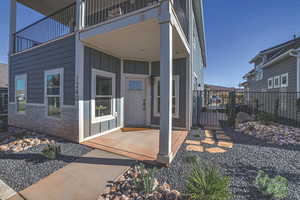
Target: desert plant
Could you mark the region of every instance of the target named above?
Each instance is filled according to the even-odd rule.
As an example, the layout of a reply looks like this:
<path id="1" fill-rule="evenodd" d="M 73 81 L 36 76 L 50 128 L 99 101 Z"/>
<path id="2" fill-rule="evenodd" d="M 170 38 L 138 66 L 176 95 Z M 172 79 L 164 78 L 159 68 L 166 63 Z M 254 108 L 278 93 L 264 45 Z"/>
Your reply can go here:
<path id="1" fill-rule="evenodd" d="M 156 180 L 155 178 L 156 168 L 148 168 L 147 170 L 143 164 L 139 164 L 141 165 L 136 166 L 136 170 L 138 174 L 139 174 L 137 178 L 134 179 L 134 184 L 138 191 L 142 191 L 143 192 L 147 195 L 152 193 L 155 189 L 156 185 L 155 184 Z"/>
<path id="2" fill-rule="evenodd" d="M 255 181 L 255 184 L 258 190 L 264 195 L 269 198 L 283 199 L 287 197 L 288 191 L 288 180 L 285 178 L 281 176 L 276 176 L 275 178 L 271 178 L 263 171 L 259 171 Z"/>
<path id="3" fill-rule="evenodd" d="M 268 125 L 272 122 L 275 121 L 275 116 L 273 114 L 264 112 L 261 112 L 257 114 L 257 120 L 259 121 L 263 124 Z"/>
<path id="4" fill-rule="evenodd" d="M 197 155 L 190 153 L 192 152 L 187 152 L 184 158 L 185 162 L 190 163 L 188 164 L 193 164 L 197 162 L 198 162 L 199 157 Z"/>
<path id="5" fill-rule="evenodd" d="M 187 179 L 186 191 L 186 195 L 190 197 L 193 200 L 226 200 L 231 199 L 232 195 L 229 188 L 230 182 L 230 177 L 222 176 L 217 167 L 211 164 L 207 164 L 202 162 L 196 162 L 193 166 L 190 174 Z"/>
<path id="6" fill-rule="evenodd" d="M 53 160 L 57 158 L 57 157 L 61 152 L 60 146 L 58 146 L 55 144 L 49 144 L 42 150 L 42 154 L 47 158 Z"/>

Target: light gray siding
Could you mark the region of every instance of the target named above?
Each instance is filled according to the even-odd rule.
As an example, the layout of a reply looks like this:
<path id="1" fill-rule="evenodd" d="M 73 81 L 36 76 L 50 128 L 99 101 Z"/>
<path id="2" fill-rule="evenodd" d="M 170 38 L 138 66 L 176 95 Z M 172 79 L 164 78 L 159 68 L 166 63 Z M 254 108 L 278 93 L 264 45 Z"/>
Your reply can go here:
<path id="1" fill-rule="evenodd" d="M 91 48 L 85 47 L 85 56 L 84 54 L 85 59 L 84 68 L 84 98 L 86 111 L 85 114 L 85 126 L 86 128 L 84 132 L 86 138 L 87 137 L 110 130 L 116 128 L 120 126 L 121 109 L 120 108 L 120 88 L 121 84 L 120 71 L 121 66 L 120 59 L 106 54 Z M 91 116 L 91 103 L 92 93 L 91 89 L 92 84 L 91 79 L 92 81 L 92 70 L 93 68 L 117 74 L 116 75 L 116 109 L 117 115 L 115 119 L 107 121 L 104 121 L 100 123 L 92 123 Z"/>
<path id="2" fill-rule="evenodd" d="M 249 83 L 249 87 L 250 91 L 260 91 L 264 90 L 271 91 L 281 91 L 296 92 L 297 76 L 297 59 L 294 57 L 289 57 L 277 63 L 263 69 L 263 79 L 258 81 L 257 82 L 253 76 L 253 79 L 248 80 Z M 268 89 L 268 82 L 267 82 L 269 78 L 281 75 L 287 73 L 288 73 L 288 88 L 280 89 L 279 88 L 275 89 Z"/>
<path id="3" fill-rule="evenodd" d="M 9 70 L 10 76 L 9 84 L 10 90 L 9 101 L 14 103 L 14 95 L 15 87 L 14 76 L 26 73 L 27 75 L 27 91 L 28 89 L 27 98 L 28 103 L 44 104 L 44 73 L 46 70 L 50 70 L 58 68 L 64 68 L 64 105 L 75 105 L 75 36 L 71 36 L 51 43 L 47 45 L 31 50 L 27 52 L 21 53 L 10 57 L 10 66 Z"/>
<path id="4" fill-rule="evenodd" d="M 186 127 L 186 95 L 188 94 L 186 90 L 187 79 L 186 68 L 186 59 L 177 59 L 173 61 L 173 74 L 175 75 L 179 75 L 180 80 L 179 97 L 179 118 L 173 118 L 173 126 L 178 127 Z M 153 62 L 152 64 L 152 68 L 151 73 L 152 71 L 152 76 L 159 76 L 160 74 L 160 62 Z M 152 98 L 151 100 L 152 108 L 151 119 L 151 123 L 155 125 L 159 125 L 160 121 L 159 117 L 155 117 L 154 114 L 154 99 Z M 151 94 L 152 92 L 152 97 L 154 96 L 154 91 L 152 87 Z"/>

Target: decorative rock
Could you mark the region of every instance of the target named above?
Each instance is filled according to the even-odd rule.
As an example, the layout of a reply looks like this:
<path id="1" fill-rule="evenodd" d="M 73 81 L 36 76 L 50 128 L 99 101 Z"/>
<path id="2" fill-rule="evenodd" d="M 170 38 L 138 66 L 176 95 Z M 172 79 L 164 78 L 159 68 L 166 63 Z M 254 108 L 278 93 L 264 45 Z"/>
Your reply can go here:
<path id="1" fill-rule="evenodd" d="M 180 198 L 180 194 L 181 196 L 180 192 L 176 191 L 177 190 L 173 190 L 166 195 L 166 200 L 179 200 Z"/>

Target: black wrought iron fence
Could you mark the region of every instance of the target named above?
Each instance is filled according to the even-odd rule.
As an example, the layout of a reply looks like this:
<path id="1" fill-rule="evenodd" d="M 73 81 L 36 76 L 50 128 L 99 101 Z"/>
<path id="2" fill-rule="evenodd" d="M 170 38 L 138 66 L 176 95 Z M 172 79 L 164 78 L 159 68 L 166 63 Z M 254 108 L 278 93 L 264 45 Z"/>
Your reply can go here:
<path id="1" fill-rule="evenodd" d="M 75 28 L 76 22 L 76 7 L 74 3 L 50 15 L 45 17 L 38 21 L 26 27 L 19 31 L 14 34 L 14 52 L 19 52 L 31 48 L 35 46 L 63 36 L 73 32 Z"/>
<path id="2" fill-rule="evenodd" d="M 86 27 L 101 23 L 117 17 L 122 16 L 135 11 L 146 7 L 149 6 L 157 4 L 160 0 L 85 0 L 85 25 Z"/>
<path id="3" fill-rule="evenodd" d="M 300 93 L 294 92 L 258 92 L 238 90 L 219 91 L 215 90 L 205 90 L 203 91 L 194 91 L 194 100 L 193 104 L 194 108 L 193 117 L 193 122 L 194 126 L 213 127 L 220 127 L 220 122 L 224 121 L 229 122 L 232 118 L 236 117 L 239 112 L 247 113 L 257 120 L 267 120 L 293 126 L 300 127 Z"/>
<path id="4" fill-rule="evenodd" d="M 0 88 L 0 132 L 6 130 L 7 124 L 8 105 L 8 90 L 5 88 Z"/>

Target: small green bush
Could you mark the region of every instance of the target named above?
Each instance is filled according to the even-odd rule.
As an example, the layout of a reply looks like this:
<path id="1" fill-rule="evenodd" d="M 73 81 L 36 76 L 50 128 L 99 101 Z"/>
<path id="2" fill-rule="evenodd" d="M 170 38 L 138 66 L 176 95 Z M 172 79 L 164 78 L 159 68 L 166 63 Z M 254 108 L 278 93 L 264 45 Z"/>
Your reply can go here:
<path id="1" fill-rule="evenodd" d="M 57 157 L 61 152 L 60 146 L 58 146 L 55 144 L 50 144 L 42 150 L 42 154 L 47 158 L 51 160 L 53 160 L 57 158 Z"/>
<path id="2" fill-rule="evenodd" d="M 136 166 L 136 171 L 138 172 L 139 176 L 135 179 L 134 180 L 134 184 L 138 191 L 142 191 L 143 192 L 147 195 L 152 193 L 155 189 L 155 178 L 156 168 L 152 168 L 146 169 L 144 165 L 143 164 L 139 164 L 141 165 Z"/>
<path id="3" fill-rule="evenodd" d="M 197 162 L 197 163 L 193 165 L 192 170 L 187 180 L 186 191 L 186 195 L 190 197 L 193 200 L 227 200 L 233 198 L 229 188 L 230 184 L 230 180 L 229 177 L 223 176 L 221 174 L 216 166 L 210 164 L 206 164 L 201 162 Z"/>
<path id="4" fill-rule="evenodd" d="M 275 116 L 272 114 L 264 112 L 261 112 L 257 114 L 257 120 L 261 122 L 263 124 L 268 125 L 272 122 L 275 121 Z"/>
<path id="5" fill-rule="evenodd" d="M 200 134 L 197 134 L 193 135 L 193 137 L 200 138 L 201 137 Z"/>
<path id="6" fill-rule="evenodd" d="M 285 178 L 281 176 L 276 176 L 275 178 L 271 178 L 263 171 L 259 171 L 255 181 L 255 184 L 257 188 L 261 193 L 267 197 L 271 198 L 282 199 L 286 198 L 288 194 L 288 180 Z"/>
<path id="7" fill-rule="evenodd" d="M 190 163 L 188 164 L 193 164 L 198 162 L 199 158 L 197 155 L 190 153 L 192 152 L 187 152 L 184 158 L 185 162 Z"/>

